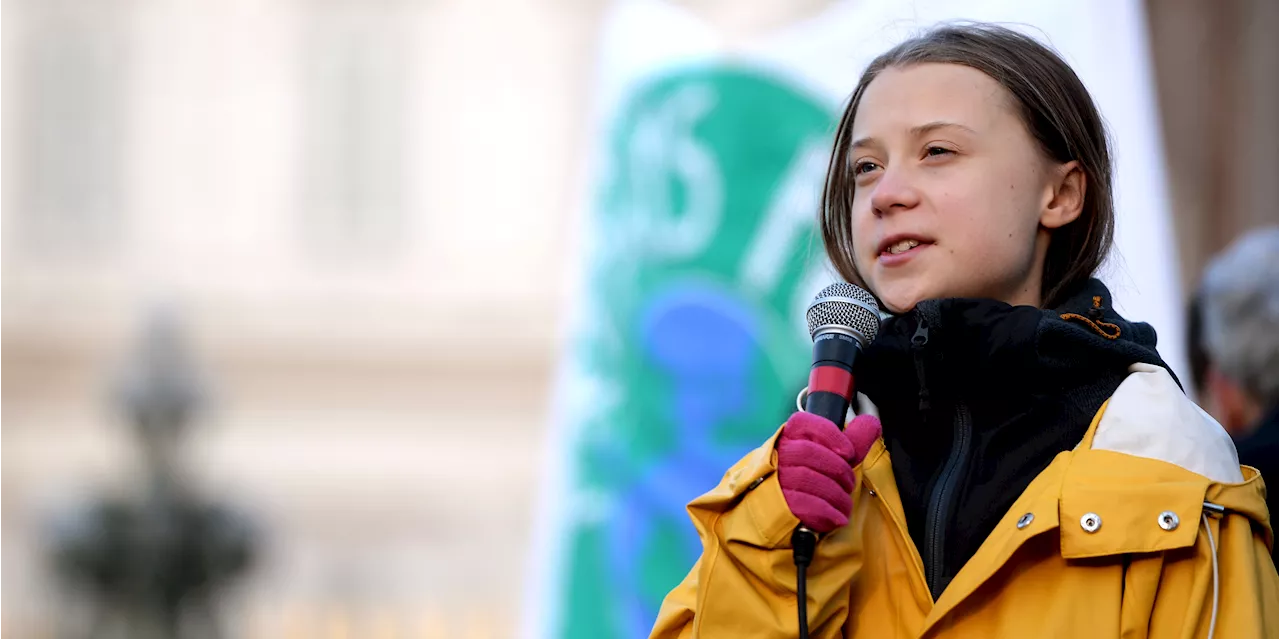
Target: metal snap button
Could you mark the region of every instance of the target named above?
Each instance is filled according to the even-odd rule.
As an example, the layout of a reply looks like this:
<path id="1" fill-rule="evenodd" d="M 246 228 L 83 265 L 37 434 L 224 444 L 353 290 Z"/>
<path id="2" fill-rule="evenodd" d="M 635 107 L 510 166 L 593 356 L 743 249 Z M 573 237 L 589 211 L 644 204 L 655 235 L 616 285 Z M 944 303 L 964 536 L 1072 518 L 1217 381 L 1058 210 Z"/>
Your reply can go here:
<path id="1" fill-rule="evenodd" d="M 872 490 L 869 490 L 869 496 L 874 497 L 876 496 L 876 491 Z"/>
<path id="2" fill-rule="evenodd" d="M 1034 519 L 1034 515 L 1031 513 L 1026 513 L 1020 517 L 1016 524 L 1017 529 L 1022 529 L 1026 527 L 1032 523 Z"/>
<path id="3" fill-rule="evenodd" d="M 1158 518 L 1158 523 L 1161 528 L 1166 531 L 1173 531 L 1179 526 L 1180 520 L 1176 513 L 1172 511 L 1163 511 Z"/>
<path id="4" fill-rule="evenodd" d="M 1101 527 L 1101 517 L 1095 513 L 1089 512 L 1080 518 L 1080 524 L 1083 530 L 1088 533 L 1094 533 Z"/>

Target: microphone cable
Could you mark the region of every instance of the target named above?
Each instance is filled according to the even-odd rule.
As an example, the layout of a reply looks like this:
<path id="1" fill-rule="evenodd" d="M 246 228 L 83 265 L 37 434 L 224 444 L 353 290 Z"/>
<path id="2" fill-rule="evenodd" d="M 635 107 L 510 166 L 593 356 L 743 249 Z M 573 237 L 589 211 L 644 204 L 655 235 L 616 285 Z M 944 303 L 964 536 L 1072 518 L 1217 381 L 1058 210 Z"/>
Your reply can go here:
<path id="1" fill-rule="evenodd" d="M 796 528 L 791 539 L 793 550 L 793 559 L 796 566 L 797 578 L 797 600 L 799 639 L 808 639 L 807 586 L 806 572 L 813 559 L 818 539 L 818 534 L 802 525 Z"/>

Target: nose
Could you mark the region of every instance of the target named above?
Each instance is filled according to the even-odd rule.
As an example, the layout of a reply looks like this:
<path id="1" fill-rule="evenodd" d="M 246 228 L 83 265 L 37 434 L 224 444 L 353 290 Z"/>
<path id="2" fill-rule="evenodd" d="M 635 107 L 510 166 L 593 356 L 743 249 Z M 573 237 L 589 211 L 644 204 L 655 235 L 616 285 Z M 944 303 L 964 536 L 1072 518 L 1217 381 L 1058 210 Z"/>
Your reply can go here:
<path id="1" fill-rule="evenodd" d="M 885 170 L 874 186 L 870 202 L 874 213 L 878 216 L 883 216 L 895 211 L 908 210 L 918 205 L 920 200 L 919 192 L 912 186 L 910 177 L 905 170 L 895 170 L 890 168 Z"/>

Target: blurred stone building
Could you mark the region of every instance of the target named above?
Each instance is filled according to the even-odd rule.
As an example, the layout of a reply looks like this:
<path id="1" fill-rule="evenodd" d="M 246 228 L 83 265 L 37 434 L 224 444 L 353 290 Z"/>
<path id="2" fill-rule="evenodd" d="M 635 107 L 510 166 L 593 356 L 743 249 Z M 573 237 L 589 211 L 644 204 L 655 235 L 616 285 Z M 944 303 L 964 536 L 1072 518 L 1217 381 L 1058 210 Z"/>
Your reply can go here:
<path id="1" fill-rule="evenodd" d="M 163 1 L 13 0 L 3 22 L 3 261 L 3 532 L 4 631 L 27 637 L 47 636 L 60 609 L 44 566 L 40 522 L 49 512 L 100 490 L 127 490 L 140 466 L 124 424 L 105 399 L 108 379 L 153 301 L 173 301 L 183 311 L 213 393 L 213 409 L 192 432 L 187 461 L 208 491 L 256 512 L 269 533 L 259 570 L 226 604 L 239 637 L 386 636 L 412 628 L 422 636 L 507 636 L 517 619 L 562 316 L 571 298 L 596 26 L 605 3 L 569 0 L 283 0 Z M 1276 4 L 1264 2 L 1148 1 L 1185 282 L 1240 230 L 1276 220 Z M 690 2 L 733 38 L 747 38 L 823 3 Z"/>
<path id="2" fill-rule="evenodd" d="M 322 0 L 194 2 L 41 0 L 8 3 L 4 24 L 3 370 L 3 564 L 5 629 L 36 637 L 52 620 L 38 524 L 49 511 L 107 486 L 125 490 L 139 466 L 127 427 L 107 402 L 108 375 L 130 344 L 150 303 L 171 300 L 184 314 L 213 393 L 213 409 L 191 433 L 189 464 L 210 490 L 257 513 L 269 532 L 263 563 L 234 607 L 245 636 L 321 636 L 315 625 L 351 626 L 351 636 L 371 636 L 368 627 L 435 627 L 453 637 L 464 624 L 504 635 L 514 615 L 523 576 L 560 309 L 564 306 L 574 245 L 570 213 L 590 59 L 592 7 L 579 3 L 443 2 Z"/>

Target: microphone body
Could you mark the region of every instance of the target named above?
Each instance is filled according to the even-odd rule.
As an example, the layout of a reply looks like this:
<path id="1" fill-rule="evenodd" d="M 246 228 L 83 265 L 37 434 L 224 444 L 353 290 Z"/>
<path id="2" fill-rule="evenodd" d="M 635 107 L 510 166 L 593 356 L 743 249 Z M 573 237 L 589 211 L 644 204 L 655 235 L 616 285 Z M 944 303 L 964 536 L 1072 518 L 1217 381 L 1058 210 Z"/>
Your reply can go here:
<path id="1" fill-rule="evenodd" d="M 813 347 L 813 364 L 810 371 L 807 395 L 804 404 L 804 411 L 828 419 L 844 430 L 847 413 L 855 393 L 854 363 L 862 348 L 855 337 L 843 332 L 831 330 L 815 336 Z"/>

